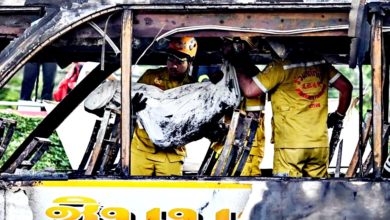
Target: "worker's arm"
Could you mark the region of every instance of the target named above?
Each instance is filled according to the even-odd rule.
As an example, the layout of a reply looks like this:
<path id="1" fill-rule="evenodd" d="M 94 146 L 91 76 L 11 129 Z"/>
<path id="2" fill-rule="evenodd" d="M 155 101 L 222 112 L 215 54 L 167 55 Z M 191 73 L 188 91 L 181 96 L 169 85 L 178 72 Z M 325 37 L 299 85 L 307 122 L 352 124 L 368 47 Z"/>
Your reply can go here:
<path id="1" fill-rule="evenodd" d="M 348 109 L 351 101 L 352 91 L 352 84 L 342 75 L 340 75 L 338 79 L 332 84 L 332 87 L 336 88 L 340 93 L 339 98 L 339 103 L 336 111 L 328 115 L 327 125 L 329 129 L 330 128 L 334 127 L 338 122 L 343 120 Z"/>
<path id="2" fill-rule="evenodd" d="M 230 62 L 235 68 L 237 74 L 240 87 L 244 95 L 249 98 L 254 97 L 261 96 L 264 92 L 260 88 L 254 81 L 252 78 L 253 77 L 260 73 L 260 70 L 251 62 L 249 54 L 247 49 L 244 45 L 243 40 L 242 43 L 241 50 L 234 49 L 233 43 L 229 41 L 226 41 L 222 49 L 223 54 L 224 58 Z"/>
<path id="3" fill-rule="evenodd" d="M 349 80 L 342 75 L 340 75 L 340 77 L 331 85 L 335 88 L 340 92 L 339 99 L 339 103 L 336 111 L 342 115 L 346 115 L 345 114 L 349 107 L 351 101 L 352 91 L 353 86 L 352 85 Z"/>
<path id="4" fill-rule="evenodd" d="M 236 67 L 236 70 L 240 87 L 245 97 L 251 98 L 252 97 L 257 97 L 262 95 L 265 93 L 260 88 L 255 82 L 251 76 L 255 76 L 256 75 L 260 72 L 257 67 L 252 64 L 251 65 L 244 67 L 245 66 L 240 67 Z"/>

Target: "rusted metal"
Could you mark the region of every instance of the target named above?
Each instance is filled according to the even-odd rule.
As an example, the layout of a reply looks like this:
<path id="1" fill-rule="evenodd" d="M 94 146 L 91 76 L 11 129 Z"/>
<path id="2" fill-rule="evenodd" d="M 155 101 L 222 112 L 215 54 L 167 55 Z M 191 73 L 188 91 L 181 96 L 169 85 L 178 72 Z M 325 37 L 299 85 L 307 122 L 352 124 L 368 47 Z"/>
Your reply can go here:
<path id="1" fill-rule="evenodd" d="M 232 118 L 226 140 L 223 146 L 222 151 L 219 157 L 215 167 L 215 172 L 211 174 L 214 176 L 240 176 L 250 151 L 252 147 L 252 143 L 255 136 L 257 127 L 259 122 L 251 117 L 248 117 L 242 113 L 238 109 L 233 112 Z"/>
<path id="2" fill-rule="evenodd" d="M 354 153 L 351 161 L 347 171 L 346 173 L 346 177 L 354 177 L 356 173 L 358 166 L 358 162 L 361 161 L 361 154 L 362 156 L 368 142 L 369 137 L 371 132 L 372 124 L 372 114 L 369 110 L 366 114 L 366 116 L 364 134 L 362 134 L 363 139 L 362 140 L 362 144 L 358 143 L 355 148 L 355 152 Z"/>
<path id="3" fill-rule="evenodd" d="M 381 174 L 382 164 L 382 137 L 383 119 L 382 96 L 383 91 L 382 84 L 382 15 L 379 13 L 374 13 L 372 17 L 372 39 L 371 53 L 372 73 L 372 79 L 373 101 L 373 138 L 374 160 L 374 175 L 379 178 Z"/>
<path id="4" fill-rule="evenodd" d="M 29 158 L 27 158 L 20 164 L 20 168 L 29 170 L 40 160 L 43 155 L 48 149 L 51 143 L 52 142 L 48 139 L 44 138 L 37 138 L 39 142 L 38 141 L 39 145 L 37 149 L 36 149 L 34 154 Z"/>
<path id="5" fill-rule="evenodd" d="M 44 13 L 44 7 L 28 6 L 25 7 L 0 7 L 0 38 L 8 38 L 12 39 L 19 36 L 30 26 L 32 22 L 42 17 Z"/>
<path id="6" fill-rule="evenodd" d="M 207 25 L 211 32 L 207 32 L 207 36 L 215 36 L 223 34 L 229 36 L 233 35 L 234 31 L 229 31 L 229 27 L 236 27 L 243 28 L 242 32 L 245 35 L 267 36 L 280 35 L 305 36 L 347 36 L 348 12 L 312 12 L 302 13 L 278 11 L 279 12 L 260 11 L 242 12 L 238 11 L 232 12 L 207 12 L 187 13 L 147 12 L 142 11 L 140 12 L 135 12 L 134 23 L 134 37 L 155 37 L 162 28 L 162 33 L 178 28 L 186 27 L 203 26 Z M 264 30 L 264 33 L 249 33 L 253 29 L 257 29 Z M 204 32 L 193 32 L 194 36 L 206 36 Z M 215 29 L 213 34 L 213 28 L 217 27 L 227 29 L 219 31 Z M 329 29 L 317 30 L 315 28 L 323 28 L 326 27 Z M 330 29 L 335 26 L 335 30 Z M 271 34 L 273 30 L 276 34 Z"/>
<path id="7" fill-rule="evenodd" d="M 47 145 L 51 143 L 49 139 L 39 137 L 35 137 L 22 153 L 18 155 L 17 159 L 3 172 L 10 173 L 14 173 L 17 168 L 21 167 L 25 167 L 29 169 L 36 163 L 47 149 Z M 24 164 L 22 163 L 25 162 Z"/>
<path id="8" fill-rule="evenodd" d="M 79 6 L 80 11 L 76 10 L 77 11 L 67 10 L 59 11 L 59 7 L 50 8 L 49 5 L 46 9 L 47 12 L 37 25 L 28 29 L 20 38 L 11 45 L 3 50 L 0 54 L 0 88 L 16 73 L 16 71 L 23 67 L 26 62 L 34 56 L 41 50 L 67 32 L 84 23 L 95 18 L 121 9 L 121 7 L 114 7 L 114 5 L 100 5 L 96 7 L 84 6 L 84 8 Z"/>
<path id="9" fill-rule="evenodd" d="M 122 43 L 121 48 L 122 52 L 121 56 L 122 82 L 121 111 L 121 161 L 122 175 L 127 176 L 129 175 L 130 167 L 130 134 L 131 130 L 130 128 L 132 111 L 131 104 L 131 69 L 132 47 L 133 29 L 132 25 L 133 21 L 133 13 L 129 10 L 125 10 L 123 13 L 122 33 L 121 40 Z"/>

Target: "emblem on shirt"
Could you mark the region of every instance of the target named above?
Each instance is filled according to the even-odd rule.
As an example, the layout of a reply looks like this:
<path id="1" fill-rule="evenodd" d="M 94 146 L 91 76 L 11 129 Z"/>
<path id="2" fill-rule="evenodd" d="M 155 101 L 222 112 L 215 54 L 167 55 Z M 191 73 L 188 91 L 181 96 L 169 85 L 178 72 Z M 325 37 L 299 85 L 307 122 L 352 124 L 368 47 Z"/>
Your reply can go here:
<path id="1" fill-rule="evenodd" d="M 321 73 L 319 70 L 315 69 L 307 69 L 304 73 L 298 76 L 294 81 L 296 89 L 295 90 L 298 95 L 306 99 L 311 100 L 315 100 L 322 96 L 326 90 L 326 86 L 321 79 Z"/>
<path id="2" fill-rule="evenodd" d="M 163 81 L 160 77 L 156 77 L 153 82 L 153 85 L 161 89 L 163 89 Z"/>

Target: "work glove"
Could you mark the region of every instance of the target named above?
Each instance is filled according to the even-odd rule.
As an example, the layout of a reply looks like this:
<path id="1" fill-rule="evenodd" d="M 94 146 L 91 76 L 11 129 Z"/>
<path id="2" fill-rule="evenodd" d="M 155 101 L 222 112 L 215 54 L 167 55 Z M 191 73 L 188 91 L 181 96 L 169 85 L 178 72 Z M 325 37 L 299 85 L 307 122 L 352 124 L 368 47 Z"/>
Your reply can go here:
<path id="1" fill-rule="evenodd" d="M 250 59 L 247 47 L 244 41 L 239 38 L 235 38 L 231 41 L 229 40 L 225 40 L 224 43 L 222 50 L 223 57 L 228 61 L 234 66 L 237 67 L 241 67 L 246 65 L 250 63 Z"/>
<path id="2" fill-rule="evenodd" d="M 205 75 L 201 75 L 198 79 L 198 82 L 210 82 L 214 84 L 216 84 L 223 78 L 224 74 L 221 70 L 218 70 L 218 71 L 210 73 L 208 74 L 210 75 L 203 74 Z"/>
<path id="3" fill-rule="evenodd" d="M 209 80 L 214 84 L 216 84 L 223 78 L 224 74 L 221 70 L 219 70 L 215 72 L 209 74 Z"/>
<path id="4" fill-rule="evenodd" d="M 132 108 L 134 112 L 138 112 L 144 109 L 145 109 L 146 105 L 147 98 L 144 98 L 142 93 L 136 93 L 132 99 Z"/>
<path id="5" fill-rule="evenodd" d="M 224 59 L 228 61 L 236 68 L 236 71 L 249 77 L 251 77 L 256 76 L 259 72 L 258 68 L 253 64 L 250 57 L 247 43 L 239 38 L 235 38 L 231 41 L 225 40 L 224 45 L 222 50 Z"/>
<path id="6" fill-rule="evenodd" d="M 327 127 L 329 128 L 333 128 L 333 127 L 344 119 L 344 115 L 342 115 L 336 111 L 328 114 L 327 123 Z"/>
<path id="7" fill-rule="evenodd" d="M 213 128 L 208 130 L 205 136 L 208 139 L 212 142 L 217 142 L 222 143 L 224 140 L 228 132 L 228 127 L 223 123 L 218 123 L 217 125 L 213 126 Z"/>

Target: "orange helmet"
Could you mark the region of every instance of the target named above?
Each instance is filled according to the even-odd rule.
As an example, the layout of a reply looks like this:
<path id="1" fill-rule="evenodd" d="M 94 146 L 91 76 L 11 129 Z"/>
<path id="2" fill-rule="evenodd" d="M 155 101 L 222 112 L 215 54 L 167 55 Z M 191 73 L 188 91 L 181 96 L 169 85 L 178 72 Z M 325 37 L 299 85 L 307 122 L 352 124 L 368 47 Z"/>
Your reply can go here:
<path id="1" fill-rule="evenodd" d="M 175 53 L 175 52 L 179 52 L 180 55 L 180 53 L 188 56 L 192 59 L 195 57 L 197 51 L 197 47 L 198 47 L 196 39 L 193 37 L 180 37 L 182 38 L 174 39 L 170 42 L 168 46 L 168 50 Z"/>

